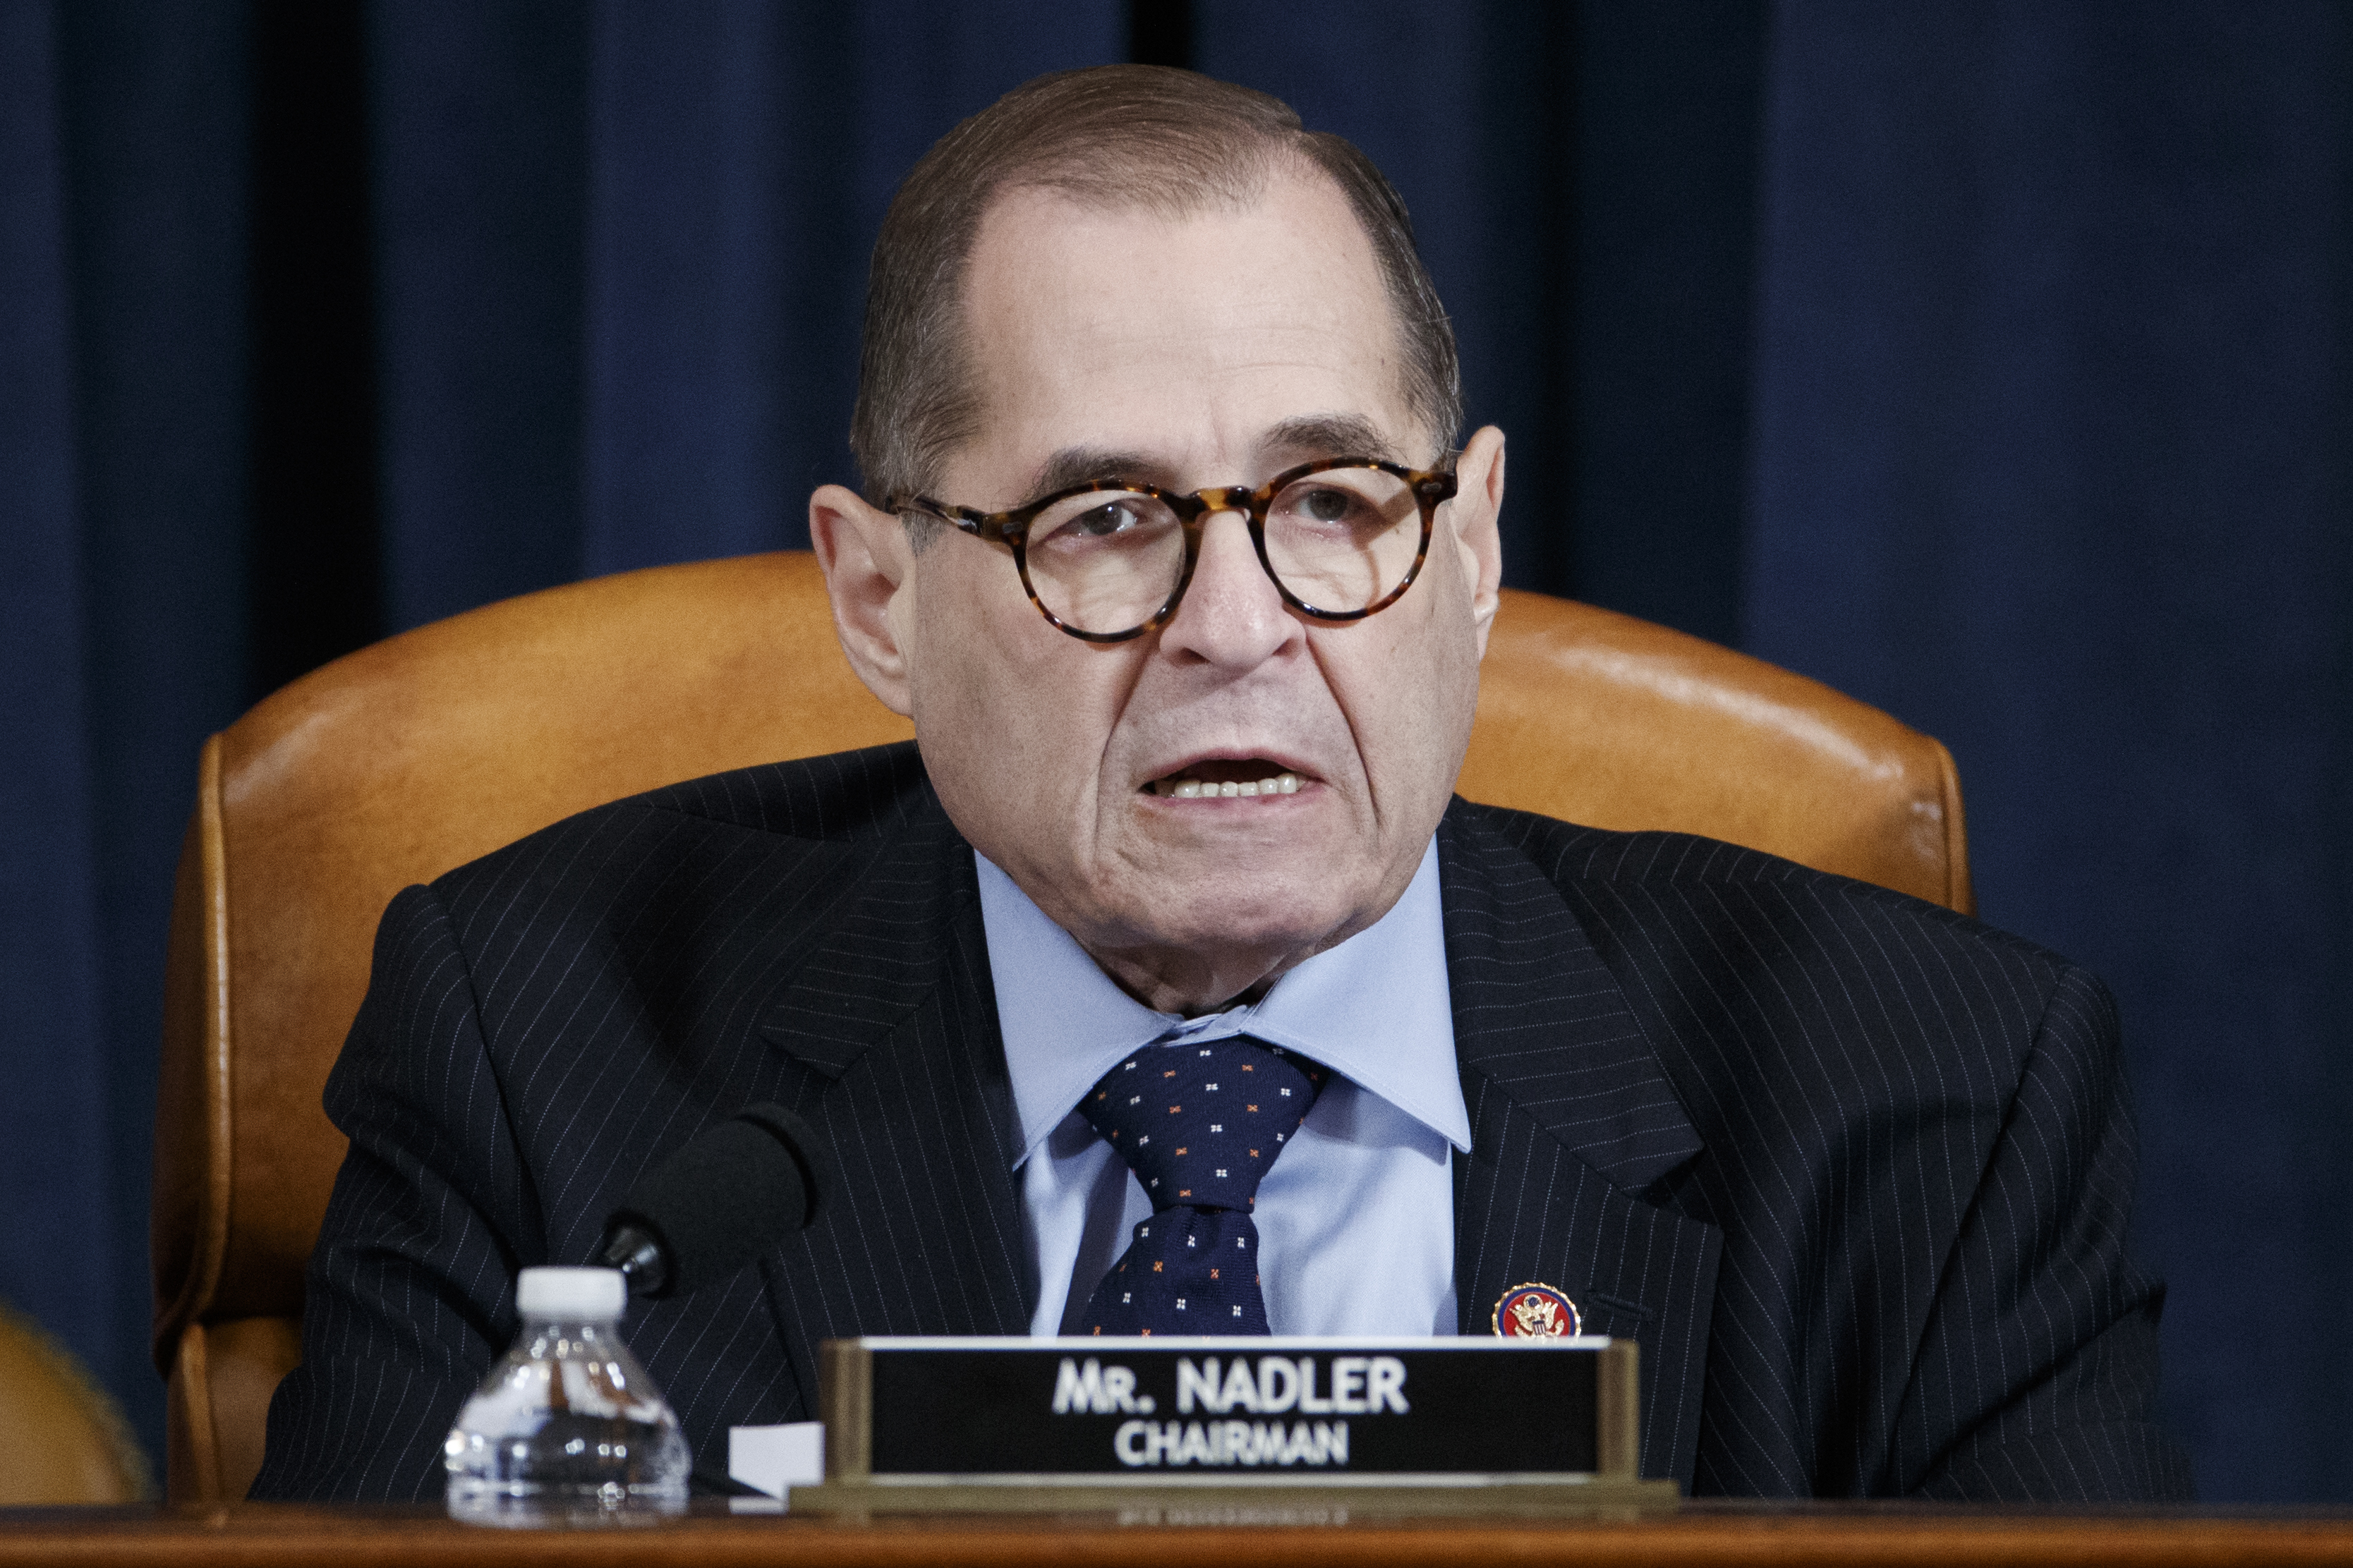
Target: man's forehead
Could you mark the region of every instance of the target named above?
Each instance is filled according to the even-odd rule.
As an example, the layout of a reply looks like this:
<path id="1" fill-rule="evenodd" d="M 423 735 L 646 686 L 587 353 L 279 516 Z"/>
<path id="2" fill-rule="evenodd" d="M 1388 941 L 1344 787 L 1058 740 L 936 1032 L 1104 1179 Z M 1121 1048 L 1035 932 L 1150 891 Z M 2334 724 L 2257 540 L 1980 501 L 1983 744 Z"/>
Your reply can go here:
<path id="1" fill-rule="evenodd" d="M 1077 201 L 1053 191 L 1017 190 L 991 208 L 967 278 L 967 328 L 983 402 L 980 437 L 1002 462 L 996 478 L 1033 496 L 1103 477 L 1173 484 L 1201 463 L 1246 465 L 1260 478 L 1298 462 L 1344 454 L 1416 461 L 1417 433 L 1406 426 L 1399 331 L 1373 248 L 1341 191 L 1318 170 L 1312 176 L 1271 177 L 1253 199 L 1180 212 Z M 1246 477 L 1239 470 L 1195 478 L 1193 482 L 1234 482 Z"/>
<path id="2" fill-rule="evenodd" d="M 990 205 L 978 229 L 964 284 L 965 311 L 1018 303 L 1056 307 L 1071 320 L 1084 321 L 1105 307 L 1180 302 L 1187 280 L 1214 273 L 1229 290 L 1247 296 L 1311 276 L 1325 300 L 1370 289 L 1386 298 L 1373 246 L 1341 190 L 1320 171 L 1271 177 L 1246 196 L 1169 207 L 1145 202 L 1113 203 L 1035 186 L 1008 191 Z"/>

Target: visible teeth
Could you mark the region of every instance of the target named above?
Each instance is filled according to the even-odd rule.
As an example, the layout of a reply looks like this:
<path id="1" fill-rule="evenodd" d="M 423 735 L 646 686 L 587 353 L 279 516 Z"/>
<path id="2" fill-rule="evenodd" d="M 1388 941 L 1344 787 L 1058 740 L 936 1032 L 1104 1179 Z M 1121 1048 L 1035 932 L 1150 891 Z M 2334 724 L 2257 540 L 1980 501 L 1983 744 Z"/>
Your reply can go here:
<path id="1" fill-rule="evenodd" d="M 1300 776 L 1286 772 L 1278 775 L 1252 782 L 1207 783 L 1191 779 L 1164 779 L 1155 781 L 1152 786 L 1153 793 L 1162 796 L 1184 799 L 1208 798 L 1257 798 L 1296 794 L 1303 786 Z"/>

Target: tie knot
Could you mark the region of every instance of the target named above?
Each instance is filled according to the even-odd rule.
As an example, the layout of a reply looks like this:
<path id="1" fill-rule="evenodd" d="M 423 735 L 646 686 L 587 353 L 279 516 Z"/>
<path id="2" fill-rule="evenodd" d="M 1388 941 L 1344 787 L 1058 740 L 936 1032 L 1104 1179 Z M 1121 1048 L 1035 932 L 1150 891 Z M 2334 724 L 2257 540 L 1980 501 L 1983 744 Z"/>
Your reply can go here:
<path id="1" fill-rule="evenodd" d="M 1328 1075 L 1324 1068 L 1243 1036 L 1211 1042 L 1146 1047 L 1114 1067 L 1089 1092 L 1079 1110 L 1135 1173 L 1156 1210 L 1183 1205 L 1246 1211 L 1265 1173 L 1299 1127 Z"/>

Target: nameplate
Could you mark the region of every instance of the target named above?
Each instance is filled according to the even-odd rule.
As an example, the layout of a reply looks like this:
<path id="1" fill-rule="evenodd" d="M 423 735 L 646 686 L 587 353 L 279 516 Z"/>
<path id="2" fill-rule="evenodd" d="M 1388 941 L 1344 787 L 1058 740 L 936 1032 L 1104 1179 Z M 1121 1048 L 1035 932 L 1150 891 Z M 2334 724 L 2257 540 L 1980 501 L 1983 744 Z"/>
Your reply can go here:
<path id="1" fill-rule="evenodd" d="M 1146 1338 L 876 1338 L 826 1342 L 819 1368 L 828 1486 L 1060 1481 L 1085 1484 L 1270 1483 L 1289 1487 L 1501 1477 L 1634 1479 L 1639 1453 L 1637 1345 L 1604 1339 Z"/>

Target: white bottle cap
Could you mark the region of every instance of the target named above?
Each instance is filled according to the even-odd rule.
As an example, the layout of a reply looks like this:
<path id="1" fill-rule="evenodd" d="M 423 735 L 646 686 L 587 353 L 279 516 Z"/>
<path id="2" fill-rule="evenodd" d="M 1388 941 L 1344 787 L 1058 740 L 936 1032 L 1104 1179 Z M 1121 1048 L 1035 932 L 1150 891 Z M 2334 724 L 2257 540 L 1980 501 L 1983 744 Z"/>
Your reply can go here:
<path id="1" fill-rule="evenodd" d="M 580 1321 L 614 1321 L 621 1317 L 627 1300 L 626 1281 L 619 1270 L 601 1268 L 535 1267 L 523 1268 L 517 1279 L 518 1309 L 523 1316 Z"/>

